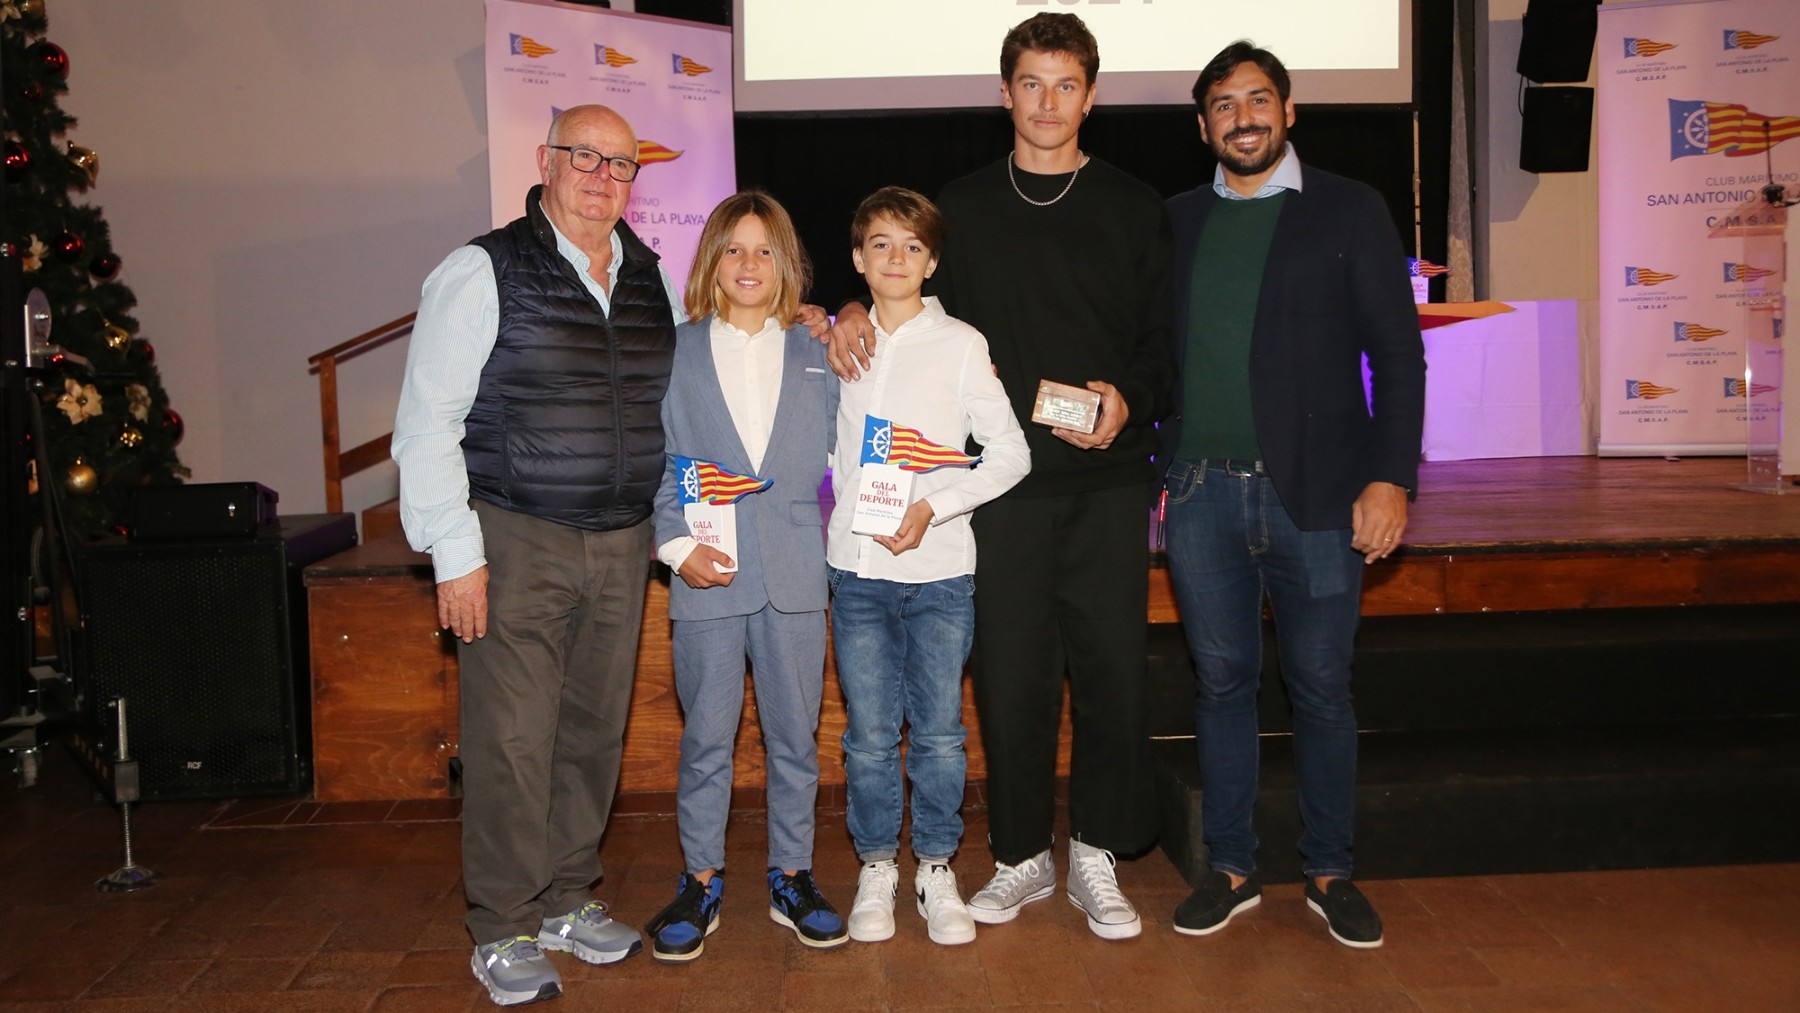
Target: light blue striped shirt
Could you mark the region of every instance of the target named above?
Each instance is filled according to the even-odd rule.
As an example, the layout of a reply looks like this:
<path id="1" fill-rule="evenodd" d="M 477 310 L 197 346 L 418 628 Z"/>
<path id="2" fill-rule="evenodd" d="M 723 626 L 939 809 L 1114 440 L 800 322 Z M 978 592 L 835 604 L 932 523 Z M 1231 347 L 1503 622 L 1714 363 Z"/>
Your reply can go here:
<path id="1" fill-rule="evenodd" d="M 1231 189 L 1226 182 L 1223 164 L 1216 167 L 1213 188 L 1217 195 L 1227 200 L 1248 200 L 1265 198 L 1285 190 L 1302 191 L 1302 168 L 1293 145 L 1289 141 L 1285 146 L 1283 157 L 1271 176 L 1253 196 L 1247 197 Z"/>

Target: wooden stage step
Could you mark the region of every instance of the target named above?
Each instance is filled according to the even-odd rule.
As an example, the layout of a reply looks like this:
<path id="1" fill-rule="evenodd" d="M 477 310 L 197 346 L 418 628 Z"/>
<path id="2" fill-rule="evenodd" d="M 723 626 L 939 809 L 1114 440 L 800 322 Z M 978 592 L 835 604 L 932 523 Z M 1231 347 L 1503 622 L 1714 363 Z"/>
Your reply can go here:
<path id="1" fill-rule="evenodd" d="M 1370 618 L 1465 619 L 1491 613 L 1800 602 L 1800 496 L 1762 496 L 1729 488 L 1744 474 L 1742 459 L 1645 460 L 1559 458 L 1425 464 L 1421 471 L 1421 494 L 1401 553 L 1368 571 L 1363 612 Z M 454 648 L 437 629 L 429 560 L 390 534 L 307 568 L 313 678 L 315 792 L 320 801 L 444 797 L 449 791 L 448 761 L 456 752 L 458 697 Z M 666 571 L 649 580 L 636 690 L 626 736 L 622 792 L 673 792 L 680 724 L 670 663 Z M 841 784 L 842 707 L 830 658 L 820 736 L 822 783 Z M 763 757 L 753 719 L 740 729 L 734 782 L 741 788 L 761 787 Z M 1149 553 L 1150 623 L 1179 620 L 1158 552 Z M 970 779 L 985 778 L 985 759 L 971 696 L 964 684 Z M 1058 764 L 1067 773 L 1069 730 L 1065 716 Z"/>
<path id="2" fill-rule="evenodd" d="M 1358 765 L 1356 875 L 1376 879 L 1800 861 L 1800 836 L 1792 833 L 1792 814 L 1800 805 L 1800 717 L 1506 729 L 1401 731 L 1363 734 Z M 1192 885 L 1205 870 L 1197 757 L 1192 739 L 1154 742 L 1163 827 L 1161 847 Z M 1261 790 L 1253 821 L 1261 842 L 1260 873 L 1269 882 L 1300 881 L 1299 824 L 1290 738 L 1275 736 L 1264 739 Z"/>

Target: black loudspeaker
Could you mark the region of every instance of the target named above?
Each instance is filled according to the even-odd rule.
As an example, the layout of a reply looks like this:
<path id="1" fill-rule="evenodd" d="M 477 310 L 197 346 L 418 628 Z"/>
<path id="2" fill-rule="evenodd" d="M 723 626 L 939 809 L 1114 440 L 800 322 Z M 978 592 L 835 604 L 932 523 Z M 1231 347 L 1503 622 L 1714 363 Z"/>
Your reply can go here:
<path id="1" fill-rule="evenodd" d="M 1517 63 L 1517 72 L 1532 81 L 1542 83 L 1587 81 L 1597 30 L 1597 16 L 1600 0 L 1529 0 L 1523 23 L 1523 31 Z"/>
<path id="2" fill-rule="evenodd" d="M 83 699 L 84 735 L 107 757 L 116 752 L 116 721 L 109 701 L 126 698 L 128 750 L 138 762 L 141 796 L 146 799 L 186 799 L 303 793 L 311 784 L 310 696 L 303 566 L 356 544 L 354 520 L 350 514 L 294 515 L 262 527 L 254 537 L 99 543 L 82 551 L 78 587 L 83 613 L 78 689 Z"/>
<path id="3" fill-rule="evenodd" d="M 257 483 L 232 483 L 184 484 L 141 488 L 133 491 L 129 497 L 128 534 L 131 539 L 252 537 L 266 524 L 277 523 L 278 493 Z"/>
<path id="4" fill-rule="evenodd" d="M 1591 133 L 1595 91 L 1585 87 L 1531 87 L 1524 90 L 1523 118 L 1520 151 L 1520 169 L 1535 173 L 1568 172 L 1586 172 L 1589 166 L 1589 141 Z"/>

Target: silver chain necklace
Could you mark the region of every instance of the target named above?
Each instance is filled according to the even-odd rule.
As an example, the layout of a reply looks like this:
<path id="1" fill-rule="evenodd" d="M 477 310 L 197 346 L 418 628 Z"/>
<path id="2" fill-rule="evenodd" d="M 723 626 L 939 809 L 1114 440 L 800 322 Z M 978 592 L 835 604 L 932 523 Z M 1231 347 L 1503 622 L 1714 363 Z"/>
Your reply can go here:
<path id="1" fill-rule="evenodd" d="M 1078 152 L 1078 162 L 1067 183 L 1060 193 L 1056 197 L 1043 201 L 1035 200 L 1024 194 L 1017 182 L 1014 172 L 1014 153 L 1009 152 L 1007 160 L 1007 170 L 1009 181 L 1018 196 L 1029 204 L 1040 207 L 1047 207 L 1058 202 L 1069 193 L 1085 160 L 1085 154 Z"/>

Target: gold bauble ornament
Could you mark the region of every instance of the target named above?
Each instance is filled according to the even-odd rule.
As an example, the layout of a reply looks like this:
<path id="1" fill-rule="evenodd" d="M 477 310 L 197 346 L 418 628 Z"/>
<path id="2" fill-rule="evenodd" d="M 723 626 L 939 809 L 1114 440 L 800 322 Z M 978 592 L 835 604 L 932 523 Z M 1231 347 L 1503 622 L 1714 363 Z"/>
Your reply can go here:
<path id="1" fill-rule="evenodd" d="M 142 432 L 134 426 L 126 425 L 121 428 L 118 438 L 119 444 L 128 449 L 135 449 L 141 445 L 144 438 Z"/>
<path id="2" fill-rule="evenodd" d="M 16 0 L 15 7 L 23 17 L 34 18 L 43 18 L 45 14 L 45 0 Z"/>
<path id="3" fill-rule="evenodd" d="M 71 162 L 84 171 L 91 186 L 96 184 L 99 166 L 97 153 L 90 149 L 76 144 L 71 140 L 67 145 L 67 154 Z"/>
<path id="4" fill-rule="evenodd" d="M 70 467 L 65 477 L 65 487 L 72 493 L 78 495 L 89 495 L 97 488 L 99 477 L 96 471 L 79 456 Z"/>
<path id="5" fill-rule="evenodd" d="M 103 329 L 103 337 L 108 348 L 115 351 L 124 351 L 130 342 L 132 336 L 126 329 L 110 322 L 105 322 Z"/>

